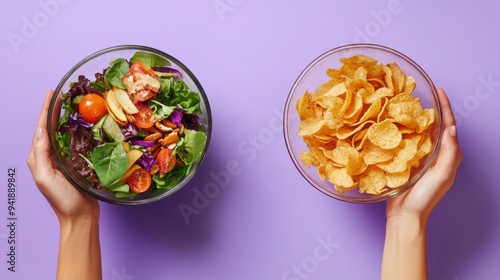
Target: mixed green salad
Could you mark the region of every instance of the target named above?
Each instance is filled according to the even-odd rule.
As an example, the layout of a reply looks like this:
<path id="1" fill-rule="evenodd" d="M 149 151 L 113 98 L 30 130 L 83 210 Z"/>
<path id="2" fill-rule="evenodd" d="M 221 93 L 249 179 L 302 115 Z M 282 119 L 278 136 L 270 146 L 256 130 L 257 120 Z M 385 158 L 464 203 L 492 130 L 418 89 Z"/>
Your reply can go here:
<path id="1" fill-rule="evenodd" d="M 117 198 L 134 197 L 141 192 L 171 189 L 189 173 L 194 163 L 201 157 L 208 140 L 198 116 L 202 113 L 200 95 L 191 89 L 184 81 L 181 72 L 171 66 L 169 61 L 155 54 L 139 51 L 128 60 L 121 58 L 111 61 L 109 67 L 96 74 L 93 81 L 82 75 L 72 83 L 68 92 L 63 94 L 63 114 L 59 121 L 56 136 L 63 157 L 67 157 L 76 171 L 87 178 L 97 188 L 113 192 Z"/>

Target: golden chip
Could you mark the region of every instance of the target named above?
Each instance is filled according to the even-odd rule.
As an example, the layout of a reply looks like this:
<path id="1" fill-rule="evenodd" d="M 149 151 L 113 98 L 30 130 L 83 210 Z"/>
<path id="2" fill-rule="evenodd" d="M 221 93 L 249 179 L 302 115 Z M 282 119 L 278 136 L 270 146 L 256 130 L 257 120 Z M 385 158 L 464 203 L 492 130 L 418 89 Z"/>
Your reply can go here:
<path id="1" fill-rule="evenodd" d="M 396 147 L 400 144 L 402 139 L 402 135 L 397 126 L 390 120 L 385 120 L 381 122 L 373 124 L 368 130 L 367 133 L 368 140 L 369 140 L 374 144 L 384 149 L 391 149 Z"/>
<path id="2" fill-rule="evenodd" d="M 412 140 L 406 139 L 401 141 L 401 145 L 397 148 L 399 148 L 396 154 L 392 160 L 387 162 L 377 163 L 376 165 L 383 170 L 390 173 L 396 173 L 405 171 L 408 167 L 408 163 L 417 153 L 417 145 Z"/>
<path id="3" fill-rule="evenodd" d="M 408 182 L 410 175 L 410 169 L 409 169 L 404 170 L 404 171 L 396 173 L 386 173 L 386 178 L 387 186 L 390 188 L 397 188 L 403 185 Z"/>
<path id="4" fill-rule="evenodd" d="M 387 177 L 384 171 L 375 166 L 370 166 L 366 171 L 366 175 L 359 180 L 359 189 L 361 193 L 376 194 L 380 194 L 383 190 L 387 183 Z"/>
<path id="5" fill-rule="evenodd" d="M 344 167 L 340 168 L 332 165 L 326 165 L 325 171 L 327 180 L 333 184 L 336 190 L 342 193 L 347 190 L 350 190 L 356 187 L 357 184 L 349 174 L 348 176 L 347 169 Z"/>
<path id="6" fill-rule="evenodd" d="M 394 87 L 394 91 L 399 92 L 403 90 L 406 80 L 406 76 L 402 71 L 398 65 L 396 63 L 392 62 L 387 65 L 390 69 L 392 73 L 392 82 Z"/>
<path id="7" fill-rule="evenodd" d="M 383 149 L 369 141 L 363 145 L 363 150 L 361 151 L 361 155 L 366 165 L 372 165 L 378 163 L 385 162 L 389 161 L 395 157 L 396 153 L 396 149 Z"/>

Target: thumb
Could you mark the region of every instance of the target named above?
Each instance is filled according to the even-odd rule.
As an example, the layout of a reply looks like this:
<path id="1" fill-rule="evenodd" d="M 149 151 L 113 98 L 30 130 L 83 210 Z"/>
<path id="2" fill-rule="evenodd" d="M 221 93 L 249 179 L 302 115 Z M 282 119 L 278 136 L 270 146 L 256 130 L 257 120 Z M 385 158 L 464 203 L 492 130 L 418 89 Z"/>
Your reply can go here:
<path id="1" fill-rule="evenodd" d="M 44 181 L 48 179 L 52 176 L 52 166 L 51 155 L 49 146 L 48 135 L 46 128 L 42 127 L 37 127 L 35 133 L 33 142 L 32 153 L 32 158 L 33 162 L 30 167 L 34 176 L 35 182 Z"/>

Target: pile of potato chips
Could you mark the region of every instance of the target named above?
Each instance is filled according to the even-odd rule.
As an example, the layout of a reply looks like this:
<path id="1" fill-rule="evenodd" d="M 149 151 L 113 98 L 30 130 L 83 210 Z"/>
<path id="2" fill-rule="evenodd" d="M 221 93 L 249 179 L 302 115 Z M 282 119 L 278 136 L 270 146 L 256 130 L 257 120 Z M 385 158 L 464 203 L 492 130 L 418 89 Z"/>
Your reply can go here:
<path id="1" fill-rule="evenodd" d="M 336 190 L 342 192 L 359 187 L 359 192 L 377 195 L 393 188 L 398 188 L 408 182 L 412 168 L 418 167 L 421 159 L 431 151 L 432 144 L 431 137 L 435 115 L 434 108 L 423 108 L 420 103 L 420 99 L 413 96 L 412 92 L 416 86 L 415 78 L 406 76 L 396 63 L 380 64 L 376 59 L 363 55 L 356 55 L 351 57 L 341 59 L 342 64 L 340 68 L 326 70 L 330 80 L 323 84 L 313 93 L 308 91 L 297 100 L 296 107 L 300 120 L 298 135 L 302 137 L 310 150 L 300 155 L 302 161 L 307 167 L 316 166 L 321 179 L 333 183 Z"/>

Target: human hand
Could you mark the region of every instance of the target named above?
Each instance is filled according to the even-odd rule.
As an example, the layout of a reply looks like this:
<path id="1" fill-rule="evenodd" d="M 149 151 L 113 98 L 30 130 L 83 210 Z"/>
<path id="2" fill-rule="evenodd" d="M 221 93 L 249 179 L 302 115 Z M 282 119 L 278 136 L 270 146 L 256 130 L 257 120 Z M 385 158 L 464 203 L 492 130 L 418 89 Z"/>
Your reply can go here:
<path id="1" fill-rule="evenodd" d="M 97 200 L 77 190 L 65 177 L 58 168 L 51 154 L 47 129 L 47 116 L 50 100 L 54 91 L 48 91 L 46 95 L 38 121 L 37 127 L 33 139 L 31 149 L 28 156 L 27 163 L 33 177 L 35 183 L 40 191 L 52 207 L 60 222 L 82 219 L 99 220 L 99 205 Z"/>
<path id="2" fill-rule="evenodd" d="M 454 116 L 452 110 L 450 103 L 443 89 L 438 89 L 438 96 L 442 106 L 444 128 L 440 150 L 434 163 L 426 173 L 417 183 L 412 189 L 394 198 L 388 200 L 386 211 L 387 219 L 396 218 L 415 218 L 422 221 L 426 221 L 431 212 L 437 204 L 450 188 L 454 181 L 457 170 L 462 160 L 462 153 L 458 142 Z"/>

